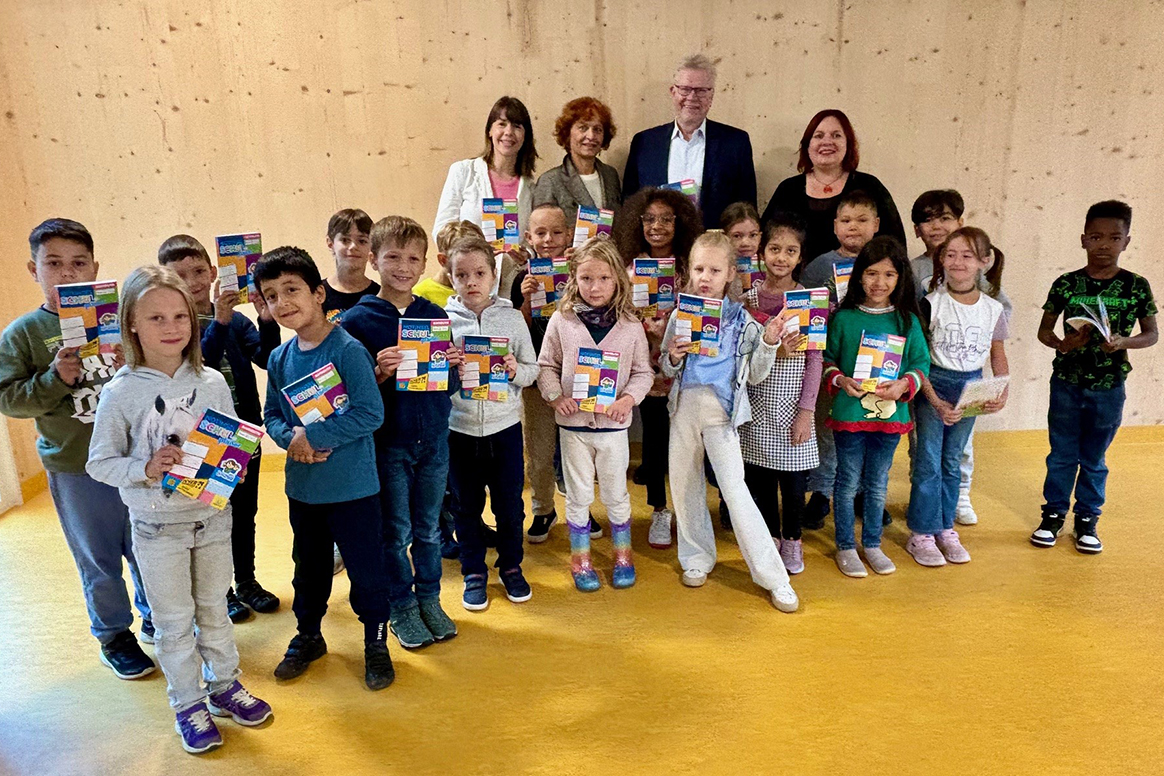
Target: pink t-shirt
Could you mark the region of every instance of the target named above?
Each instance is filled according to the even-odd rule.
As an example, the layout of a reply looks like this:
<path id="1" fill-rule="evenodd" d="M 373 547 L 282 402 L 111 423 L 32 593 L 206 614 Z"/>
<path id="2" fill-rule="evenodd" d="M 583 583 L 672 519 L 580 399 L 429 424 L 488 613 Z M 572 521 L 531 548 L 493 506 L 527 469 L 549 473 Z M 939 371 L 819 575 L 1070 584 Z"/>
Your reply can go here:
<path id="1" fill-rule="evenodd" d="M 511 182 L 502 182 L 491 168 L 489 174 L 490 183 L 492 188 L 494 197 L 502 199 L 517 199 L 520 182 L 520 177 L 515 177 Z"/>

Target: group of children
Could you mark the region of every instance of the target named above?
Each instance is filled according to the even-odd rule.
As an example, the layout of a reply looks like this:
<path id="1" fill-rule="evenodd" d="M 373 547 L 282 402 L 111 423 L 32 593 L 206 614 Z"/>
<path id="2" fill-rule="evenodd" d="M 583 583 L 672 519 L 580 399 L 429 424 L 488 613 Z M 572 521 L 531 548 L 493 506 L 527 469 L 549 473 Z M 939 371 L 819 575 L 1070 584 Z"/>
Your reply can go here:
<path id="1" fill-rule="evenodd" d="M 498 578 L 510 602 L 528 602 L 533 593 L 522 572 L 525 482 L 532 487 L 532 521 L 524 538 L 540 544 L 555 526 L 554 481 L 563 480 L 574 585 L 586 593 L 603 585 L 589 546 L 603 531 L 590 513 L 596 486 L 611 526 L 614 589 L 635 584 L 627 479 L 633 409 L 640 407 L 643 464 L 635 474 L 652 506 L 649 545 L 670 548 L 674 521 L 683 585 L 701 587 L 716 564 L 716 541 L 705 485 L 713 482 L 752 578 L 783 613 L 800 607 L 788 575 L 803 572 L 802 529 L 821 526 L 832 503 L 839 570 L 852 578 L 896 570 L 881 546 L 887 480 L 900 436 L 912 435 L 908 552 L 923 567 L 970 561 L 953 525 L 976 521 L 969 499 L 974 419 L 955 407 L 963 386 L 984 374 L 1005 375 L 1010 308 L 1000 286 L 1004 257 L 982 230 L 964 225 L 962 198 L 950 190 L 923 193 L 912 213 L 926 252 L 911 263 L 896 239 L 877 236 L 876 203 L 858 191 L 842 198 L 834 221 L 840 248 L 817 258 L 801 256 L 806 228 L 796 216 L 780 213 L 762 225 L 754 207 L 742 202 L 725 210 L 722 230 L 702 233 L 693 203 L 677 191 L 650 188 L 626 201 L 611 240 L 601 236 L 570 249 L 566 214 L 554 204 L 532 210 L 513 277 L 500 278 L 499 261 L 476 223 L 453 221 L 436 234 L 439 272 L 423 281 L 429 235 L 413 219 L 342 210 L 330 219 L 327 240 L 337 271 L 325 280 L 307 251 L 285 246 L 266 252 L 253 271 L 256 325 L 237 310 L 238 292 L 218 292 L 215 264 L 197 239 L 179 234 L 161 244 L 157 265 L 135 269 L 121 286 L 122 353 L 84 357 L 61 344 L 56 285 L 97 280 L 92 237 L 78 222 L 52 218 L 31 232 L 29 271 L 44 291 L 45 304 L 9 325 L 0 342 L 0 412 L 35 419 L 52 497 L 80 574 L 101 659 L 121 678 L 144 676 L 155 668 L 137 642 L 154 643 L 185 750 L 199 753 L 222 744 L 214 715 L 257 726 L 273 712 L 241 685 L 231 621 L 278 609 L 279 600 L 255 580 L 255 526 L 259 457 L 252 458 L 225 510 L 163 491 L 160 479 L 183 460 L 182 441 L 208 408 L 257 424 L 287 453 L 285 487 L 294 539 L 293 608 L 298 627 L 274 675 L 294 679 L 327 651 L 321 629 L 339 556 L 351 579 L 351 605 L 364 627 L 366 685 L 379 690 L 394 681 L 388 633 L 410 650 L 456 637 L 456 625 L 440 606 L 442 559 L 454 541 L 463 577 L 462 606 L 474 612 L 489 608 L 487 547 L 496 547 Z M 1053 546 L 1075 495 L 1075 546 L 1088 554 L 1103 549 L 1094 530 L 1104 499 L 1104 453 L 1120 423 L 1128 350 L 1156 343 L 1155 306 L 1147 281 L 1117 266 L 1130 229 L 1131 208 L 1108 200 L 1089 209 L 1082 238 L 1088 265 L 1054 282 L 1038 339 L 1055 350 L 1043 519 L 1030 542 Z M 633 302 L 631 268 L 635 258 L 673 258 L 682 291 L 723 302 L 717 354 L 695 354 L 673 311 L 642 319 Z M 400 391 L 395 379 L 408 355 L 397 339 L 403 319 L 451 320 L 448 390 Z M 463 399 L 460 376 L 467 336 L 507 339 L 508 402 Z M 348 409 L 306 426 L 283 394 L 286 387 L 329 365 L 344 383 Z M 583 409 L 573 389 L 581 349 L 617 354 L 613 402 L 601 413 Z M 904 337 L 898 374 L 867 391 L 853 375 L 864 335 Z M 832 295 L 825 349 L 806 349 L 785 294 L 818 286 Z M 549 319 L 534 316 L 530 300 L 541 285 L 526 263 L 533 258 L 569 257 L 569 278 Z M 1098 305 L 1110 319 L 1110 333 L 1092 325 L 1055 333 L 1056 322 Z M 136 638 L 120 564 L 127 559 L 143 624 Z M 751 287 L 736 281 L 738 260 L 755 256 L 764 275 Z M 833 267 L 852 261 L 848 290 L 839 296 Z M 260 403 L 254 366 L 267 370 L 266 398 Z M 482 522 L 487 495 L 497 528 Z M 1006 393 L 984 409 L 1002 410 Z M 666 507 L 668 474 L 675 512 Z M 380 282 L 363 274 L 370 262 Z"/>

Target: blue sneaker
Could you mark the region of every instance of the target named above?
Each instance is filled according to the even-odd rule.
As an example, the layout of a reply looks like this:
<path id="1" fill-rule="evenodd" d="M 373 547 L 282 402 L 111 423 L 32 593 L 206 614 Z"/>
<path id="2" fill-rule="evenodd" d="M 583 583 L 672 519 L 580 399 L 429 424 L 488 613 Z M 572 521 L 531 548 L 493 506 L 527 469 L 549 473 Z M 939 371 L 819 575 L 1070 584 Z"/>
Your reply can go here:
<path id="1" fill-rule="evenodd" d="M 210 715 L 205 704 L 200 702 L 176 714 L 175 730 L 181 736 L 183 749 L 187 752 L 193 754 L 199 754 L 221 746 L 223 742 L 217 727 Z"/>
<path id="2" fill-rule="evenodd" d="M 156 633 L 155 628 L 151 620 L 143 620 L 139 629 L 138 640 L 142 643 L 151 645 L 155 643 L 155 637 Z"/>
<path id="3" fill-rule="evenodd" d="M 507 597 L 511 602 L 520 603 L 530 600 L 532 596 L 532 591 L 522 572 L 520 566 L 500 572 L 501 580 L 505 588 Z"/>
<path id="4" fill-rule="evenodd" d="M 617 589 L 623 589 L 631 587 L 635 584 L 636 578 L 635 567 L 632 565 L 615 565 L 612 574 L 612 586 Z"/>
<path id="5" fill-rule="evenodd" d="M 482 611 L 488 608 L 487 585 L 487 577 L 483 574 L 469 574 L 464 577 L 464 589 L 462 601 L 464 608 L 471 611 Z"/>
<path id="6" fill-rule="evenodd" d="M 272 714 L 272 709 L 268 703 L 253 696 L 236 680 L 225 691 L 209 694 L 208 707 L 210 713 L 219 717 L 231 717 L 238 724 L 245 726 L 257 726 L 266 721 Z"/>

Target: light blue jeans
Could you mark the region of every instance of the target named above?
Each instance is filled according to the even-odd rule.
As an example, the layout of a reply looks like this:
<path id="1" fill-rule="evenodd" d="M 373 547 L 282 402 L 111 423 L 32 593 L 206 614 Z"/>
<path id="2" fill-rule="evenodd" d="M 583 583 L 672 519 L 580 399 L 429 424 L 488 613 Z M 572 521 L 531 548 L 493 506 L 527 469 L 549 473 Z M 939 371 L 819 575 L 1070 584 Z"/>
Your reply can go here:
<path id="1" fill-rule="evenodd" d="M 920 534 L 935 534 L 953 528 L 962 479 L 962 471 L 966 448 L 975 423 L 975 417 L 965 417 L 949 427 L 944 423 L 934 406 L 922 395 L 914 403 L 917 441 L 911 474 L 911 492 L 906 521 L 912 532 Z M 966 383 L 981 376 L 981 369 L 963 372 L 944 369 L 932 364 L 929 380 L 939 398 L 948 402 L 957 402 Z"/>
<path id="2" fill-rule="evenodd" d="M 232 515 L 229 506 L 224 510 L 191 510 L 189 522 L 156 523 L 151 521 L 151 515 L 139 516 L 131 513 L 134 546 L 148 597 L 151 602 L 156 633 L 155 653 L 168 682 L 168 694 L 171 707 L 178 712 L 204 700 L 208 692 L 216 694 L 228 688 L 240 674 L 239 659 L 231 622 L 227 614 L 226 593 L 232 582 L 233 565 L 231 545 Z"/>
<path id="3" fill-rule="evenodd" d="M 129 629 L 133 622 L 133 615 L 123 573 L 123 557 L 126 561 L 135 590 L 134 600 L 143 620 L 150 620 L 151 614 L 133 550 L 129 514 L 116 488 L 94 480 L 86 474 L 48 471 L 47 475 L 50 491 L 66 541 L 79 573 L 92 633 L 102 644 L 108 643 L 118 634 Z"/>

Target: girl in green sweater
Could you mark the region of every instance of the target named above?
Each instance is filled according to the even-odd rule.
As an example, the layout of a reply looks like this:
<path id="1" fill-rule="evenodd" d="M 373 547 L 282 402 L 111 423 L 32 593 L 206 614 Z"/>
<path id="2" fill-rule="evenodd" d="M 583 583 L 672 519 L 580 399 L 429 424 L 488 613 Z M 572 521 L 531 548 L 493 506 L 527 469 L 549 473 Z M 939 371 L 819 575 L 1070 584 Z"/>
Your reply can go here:
<path id="1" fill-rule="evenodd" d="M 882 515 L 892 457 L 901 437 L 913 427 L 906 403 L 918 393 L 929 370 L 930 356 L 919 315 L 910 265 L 903 246 L 894 238 L 884 236 L 871 239 L 856 259 L 848 292 L 830 321 L 824 360 L 824 385 L 835 398 L 827 426 L 833 430 L 837 456 L 834 508 L 838 567 L 847 576 L 864 578 L 868 574 L 856 549 L 854 498 L 859 491 L 864 493 L 862 544 L 864 559 L 877 574 L 890 574 L 897 568 L 881 549 Z M 862 377 L 867 377 L 868 364 L 858 354 L 863 342 L 873 344 L 879 336 L 898 337 L 899 365 L 892 356 L 886 358 L 874 390 L 862 386 Z"/>

